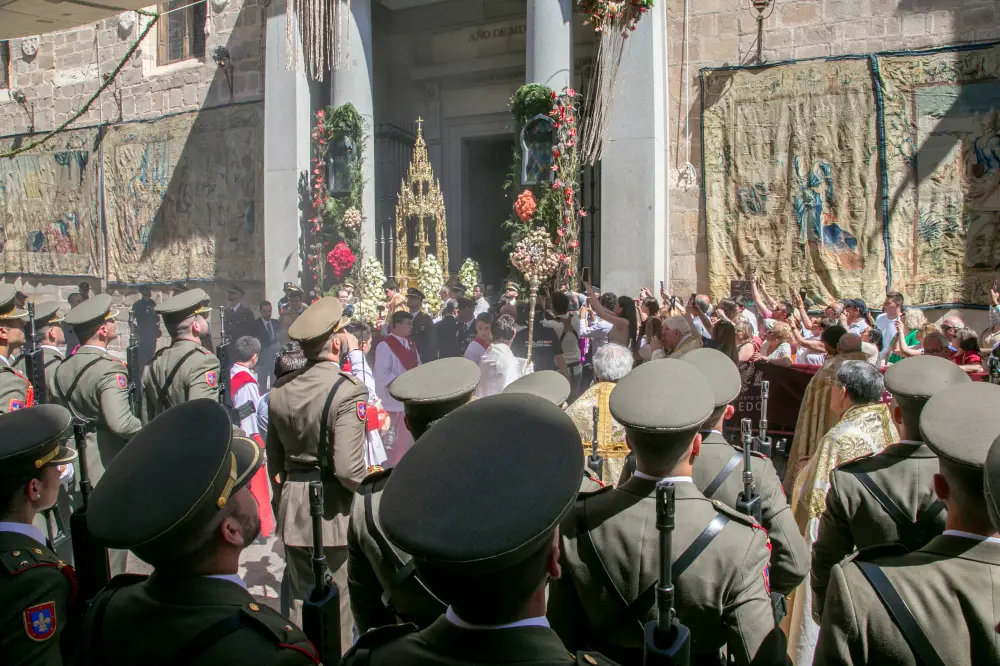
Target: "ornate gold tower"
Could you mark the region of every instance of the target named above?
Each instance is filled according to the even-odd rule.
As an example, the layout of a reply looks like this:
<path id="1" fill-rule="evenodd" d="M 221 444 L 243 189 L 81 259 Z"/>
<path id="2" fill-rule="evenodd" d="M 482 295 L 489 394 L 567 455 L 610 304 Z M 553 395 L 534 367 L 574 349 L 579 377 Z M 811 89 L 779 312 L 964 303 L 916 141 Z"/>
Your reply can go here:
<path id="1" fill-rule="evenodd" d="M 402 289 L 417 285 L 417 276 L 409 266 L 412 259 L 417 258 L 423 263 L 428 254 L 434 254 L 443 271 L 445 282 L 449 277 L 448 270 L 447 226 L 444 201 L 439 182 L 435 177 L 428 158 L 427 147 L 422 136 L 422 118 L 417 118 L 418 129 L 413 155 L 406 180 L 401 182 L 401 189 L 396 208 L 396 273 Z"/>

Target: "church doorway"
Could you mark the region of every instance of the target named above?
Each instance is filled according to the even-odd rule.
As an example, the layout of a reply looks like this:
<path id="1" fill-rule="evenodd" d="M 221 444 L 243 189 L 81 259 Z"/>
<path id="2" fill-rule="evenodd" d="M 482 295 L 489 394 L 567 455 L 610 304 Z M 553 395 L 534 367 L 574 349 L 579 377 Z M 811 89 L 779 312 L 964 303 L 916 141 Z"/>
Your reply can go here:
<path id="1" fill-rule="evenodd" d="M 512 202 L 504 188 L 511 165 L 514 143 L 513 136 L 502 136 L 469 138 L 463 140 L 462 215 L 464 247 L 463 257 L 455 259 L 458 266 L 467 256 L 479 262 L 485 284 L 493 284 L 500 292 L 509 272 L 508 253 L 502 249 L 508 235 L 502 224 L 511 216 Z"/>

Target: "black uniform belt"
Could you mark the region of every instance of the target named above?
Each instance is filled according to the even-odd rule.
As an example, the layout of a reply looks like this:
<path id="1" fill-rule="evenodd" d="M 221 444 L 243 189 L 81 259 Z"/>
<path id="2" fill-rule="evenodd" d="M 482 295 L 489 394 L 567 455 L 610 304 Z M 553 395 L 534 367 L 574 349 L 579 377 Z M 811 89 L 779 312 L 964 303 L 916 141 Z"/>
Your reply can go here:
<path id="1" fill-rule="evenodd" d="M 309 470 L 286 470 L 286 480 L 289 482 L 302 482 L 321 481 L 321 471 L 317 468 Z"/>

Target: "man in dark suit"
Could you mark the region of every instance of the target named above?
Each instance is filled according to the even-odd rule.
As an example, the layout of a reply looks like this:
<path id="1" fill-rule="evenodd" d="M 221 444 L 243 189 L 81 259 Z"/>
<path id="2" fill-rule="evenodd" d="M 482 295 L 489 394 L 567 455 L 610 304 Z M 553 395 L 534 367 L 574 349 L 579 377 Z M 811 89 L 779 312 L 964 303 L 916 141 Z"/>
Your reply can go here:
<path id="1" fill-rule="evenodd" d="M 469 345 L 476 336 L 475 302 L 468 298 L 462 297 L 458 299 L 458 310 L 457 343 L 459 351 L 459 355 L 464 355 Z"/>
<path id="2" fill-rule="evenodd" d="M 434 322 L 430 315 L 423 311 L 424 294 L 418 289 L 409 288 L 406 297 L 408 311 L 413 315 L 412 332 L 410 338 L 416 345 L 422 363 L 427 363 L 437 359 L 438 355 L 437 338 Z"/>
<path id="3" fill-rule="evenodd" d="M 448 300 L 444 306 L 442 319 L 435 323 L 438 353 L 439 358 L 461 357 L 463 353 L 459 350 L 457 338 L 458 334 L 457 305 L 456 300 Z"/>
<path id="4" fill-rule="evenodd" d="M 238 285 L 233 284 L 227 290 L 227 298 L 228 306 L 224 312 L 226 332 L 230 341 L 229 348 L 229 359 L 231 364 L 235 351 L 235 343 L 241 336 L 252 335 L 252 330 L 254 319 L 251 309 L 242 304 L 242 299 L 246 292 Z M 229 368 L 223 368 L 223 372 L 228 372 Z"/>
<path id="5" fill-rule="evenodd" d="M 273 307 L 269 301 L 262 301 L 259 306 L 260 316 L 253 323 L 251 335 L 259 340 L 261 347 L 260 358 L 256 367 L 262 389 L 266 389 L 269 384 L 268 379 L 272 378 L 274 358 L 282 342 L 282 336 L 278 320 L 273 318 Z"/>

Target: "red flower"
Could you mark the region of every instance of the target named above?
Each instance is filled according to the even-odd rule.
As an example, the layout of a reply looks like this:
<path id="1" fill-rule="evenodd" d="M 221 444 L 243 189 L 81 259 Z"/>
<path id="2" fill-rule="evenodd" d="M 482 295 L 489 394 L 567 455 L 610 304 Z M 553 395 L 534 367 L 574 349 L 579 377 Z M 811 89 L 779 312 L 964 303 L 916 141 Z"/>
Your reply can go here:
<path id="1" fill-rule="evenodd" d="M 557 235 L 558 233 L 559 237 L 564 237 L 566 234 L 566 230 L 561 227 L 557 230 Z"/>
<path id="2" fill-rule="evenodd" d="M 570 128 L 569 131 L 569 136 L 575 136 L 576 134 L 577 133 L 575 128 Z M 319 142 L 322 143 L 322 142 L 323 141 Z"/>
<path id="3" fill-rule="evenodd" d="M 514 205 L 515 211 L 521 221 L 527 223 L 532 219 L 536 211 L 537 203 L 531 190 L 525 189 L 518 197 Z"/>
<path id="4" fill-rule="evenodd" d="M 352 268 L 356 261 L 356 257 L 349 247 L 344 241 L 340 241 L 327 255 L 327 262 L 331 267 L 336 277 L 341 278 L 348 271 Z"/>
<path id="5" fill-rule="evenodd" d="M 582 217 L 586 217 L 587 215 L 587 211 L 582 209 L 578 211 L 579 216 Z"/>
<path id="6" fill-rule="evenodd" d="M 316 116 L 318 120 L 322 120 L 325 118 L 325 114 L 323 110 L 322 109 L 318 111 L 317 110 Z"/>
<path id="7" fill-rule="evenodd" d="M 569 247 L 573 249 L 577 248 L 579 245 L 578 241 L 572 241 L 569 243 Z"/>
<path id="8" fill-rule="evenodd" d="M 566 95 L 571 98 L 575 97 L 576 93 L 574 89 L 570 88 L 566 90 Z"/>
<path id="9" fill-rule="evenodd" d="M 551 97 L 553 100 L 556 99 L 557 96 L 555 91 L 552 91 L 551 93 Z"/>
<path id="10" fill-rule="evenodd" d="M 561 155 L 560 150 L 559 152 L 558 148 L 554 147 L 553 150 L 553 158 L 558 159 Z"/>

